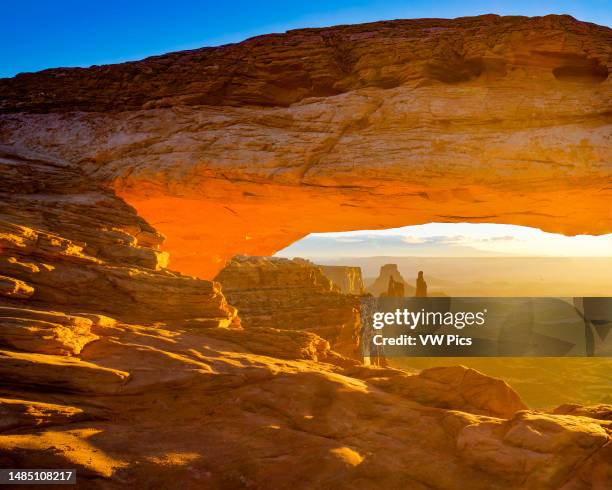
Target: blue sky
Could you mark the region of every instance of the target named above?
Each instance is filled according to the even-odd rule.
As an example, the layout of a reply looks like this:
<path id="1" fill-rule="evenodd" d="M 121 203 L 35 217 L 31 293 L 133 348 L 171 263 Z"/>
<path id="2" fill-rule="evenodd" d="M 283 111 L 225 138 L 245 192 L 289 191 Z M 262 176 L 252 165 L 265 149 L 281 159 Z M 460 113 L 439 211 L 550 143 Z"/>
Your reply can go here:
<path id="1" fill-rule="evenodd" d="M 508 15 L 544 15 L 548 13 L 567 13 L 579 19 L 612 26 L 612 0 L 566 1 L 534 1 L 514 0 L 464 1 L 430 0 L 396 1 L 341 0 L 277 1 L 236 0 L 232 1 L 117 1 L 91 2 L 80 0 L 1 0 L 0 5 L 0 29 L 3 39 L 0 49 L 0 77 L 12 76 L 17 73 L 61 66 L 86 66 L 140 59 L 152 55 L 173 51 L 236 42 L 255 35 L 303 27 L 313 27 L 400 18 L 439 17 L 452 17 L 493 13 Z"/>

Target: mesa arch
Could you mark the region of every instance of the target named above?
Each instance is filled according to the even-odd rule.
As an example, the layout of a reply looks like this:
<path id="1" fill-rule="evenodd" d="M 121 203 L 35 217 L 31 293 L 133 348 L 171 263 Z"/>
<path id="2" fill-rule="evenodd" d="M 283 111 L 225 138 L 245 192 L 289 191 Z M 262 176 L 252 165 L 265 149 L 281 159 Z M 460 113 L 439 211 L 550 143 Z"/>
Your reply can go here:
<path id="1" fill-rule="evenodd" d="M 84 69 L 56 69 L 0 81 L 0 143 L 74 164 L 92 178 L 107 183 L 168 239 L 164 247 L 171 253 L 171 268 L 210 279 L 236 253 L 269 255 L 311 232 L 387 228 L 435 221 L 512 223 L 567 234 L 599 234 L 612 232 L 612 57 L 611 30 L 564 16 L 534 18 L 485 16 L 452 20 L 431 19 L 300 30 L 254 38 L 239 44 L 170 54 L 137 62 Z"/>

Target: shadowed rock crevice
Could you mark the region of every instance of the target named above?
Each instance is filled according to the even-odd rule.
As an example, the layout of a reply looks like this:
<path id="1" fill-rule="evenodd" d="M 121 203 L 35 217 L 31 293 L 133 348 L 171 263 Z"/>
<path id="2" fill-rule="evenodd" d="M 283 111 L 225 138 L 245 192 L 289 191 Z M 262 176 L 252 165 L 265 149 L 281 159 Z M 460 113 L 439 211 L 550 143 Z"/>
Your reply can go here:
<path id="1" fill-rule="evenodd" d="M 607 68 L 596 63 L 592 63 L 589 65 L 567 65 L 558 67 L 553 70 L 553 73 L 556 79 L 564 82 L 587 83 L 601 83 L 607 79 L 609 74 Z"/>

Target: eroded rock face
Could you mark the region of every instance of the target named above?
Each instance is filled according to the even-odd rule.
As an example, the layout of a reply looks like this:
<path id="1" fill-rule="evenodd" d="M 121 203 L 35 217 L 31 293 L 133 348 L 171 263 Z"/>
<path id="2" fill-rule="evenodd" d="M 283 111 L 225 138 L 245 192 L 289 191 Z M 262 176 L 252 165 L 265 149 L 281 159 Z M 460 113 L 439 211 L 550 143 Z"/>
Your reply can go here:
<path id="1" fill-rule="evenodd" d="M 404 293 L 402 296 L 414 296 L 416 290 L 415 287 L 410 285 L 403 277 L 399 271 L 397 264 L 386 264 L 381 267 L 378 277 L 370 284 L 366 288 L 366 292 L 378 297 L 384 294 L 387 294 L 390 283 L 390 279 L 392 279 L 394 283 L 398 283 L 403 289 Z"/>
<path id="2" fill-rule="evenodd" d="M 339 287 L 341 292 L 348 294 L 360 295 L 364 293 L 364 284 L 360 267 L 323 265 L 319 265 L 324 274 L 335 284 Z"/>
<path id="3" fill-rule="evenodd" d="M 47 403 L 43 403 L 24 400 L 0 398 L 0 433 L 9 430 L 24 428 L 40 427 L 48 425 L 61 425 L 91 419 L 83 410 L 73 407 Z"/>
<path id="4" fill-rule="evenodd" d="M 68 315 L 61 313 L 0 306 L 0 345 L 12 347 L 18 349 L 32 352 L 65 355 L 79 354 L 85 345 L 99 338 L 91 332 L 92 320 L 83 317 Z"/>
<path id="5" fill-rule="evenodd" d="M 302 259 L 293 259 L 237 256 L 231 260 L 215 279 L 223 285 L 223 292 L 230 303 L 237 308 L 242 324 L 245 328 L 256 327 L 268 327 L 292 330 L 304 330 L 315 333 L 330 342 L 332 349 L 349 357 L 360 359 L 359 344 L 360 316 L 359 318 L 360 300 L 358 296 L 341 293 L 339 287 L 328 278 L 319 266 Z"/>
<path id="6" fill-rule="evenodd" d="M 111 192 L 102 188 L 66 162 L 49 162 L 29 156 L 10 154 L 5 151 L 0 157 L 0 273 L 3 277 L 0 282 L 9 286 L 0 288 L 0 305 L 38 307 L 63 312 L 104 313 L 114 318 L 153 322 L 184 319 L 203 318 L 227 326 L 235 319 L 235 310 L 227 304 L 218 284 L 189 277 L 167 270 L 168 254 L 158 249 L 164 238 L 135 213 L 133 209 Z M 6 316 L 0 311 L 0 323 L 13 332 L 10 336 L 16 341 L 17 331 L 30 332 L 29 327 L 36 328 L 42 334 L 42 322 L 50 322 L 41 316 L 37 327 L 25 325 L 23 318 L 32 320 L 31 315 L 21 316 L 17 313 Z"/>
<path id="7" fill-rule="evenodd" d="M 51 70 L 0 81 L 0 141 L 16 148 L 29 148 L 79 165 L 89 175 L 111 185 L 149 221 L 167 236 L 174 269 L 211 279 L 234 254 L 270 255 L 310 232 L 386 228 L 431 222 L 488 222 L 520 224 L 568 234 L 610 233 L 610 142 L 612 103 L 612 48 L 610 29 L 561 16 L 530 18 L 489 16 L 448 20 L 410 20 L 294 31 L 256 38 L 234 45 L 176 53 L 132 63 L 86 69 Z"/>
<path id="8" fill-rule="evenodd" d="M 460 84 L 477 80 L 526 79 L 529 74 L 538 74 L 540 80 L 597 84 L 605 82 L 608 77 L 610 47 L 607 43 L 610 32 L 609 28 L 577 21 L 569 16 L 552 15 L 533 18 L 487 15 L 455 19 L 419 19 L 391 21 L 317 29 L 303 29 L 253 38 L 241 43 L 156 56 L 142 61 L 80 69 L 53 69 L 2 80 L 0 87 L 4 98 L 1 108 L 4 112 L 64 112 L 72 110 L 99 112 L 116 110 L 118 100 L 114 97 L 121 86 L 121 110 L 131 110 L 172 105 L 193 106 L 288 106 L 308 98 L 333 96 L 364 88 L 390 89 L 404 85 Z M 586 45 L 580 46 L 576 41 L 587 40 Z M 535 47 L 527 43 L 541 41 Z"/>
<path id="9" fill-rule="evenodd" d="M 557 407 L 554 411 L 555 414 L 563 414 L 581 416 L 605 420 L 612 422 L 612 405 L 604 404 L 589 406 L 583 406 L 575 404 L 567 404 Z"/>
<path id="10" fill-rule="evenodd" d="M 382 387 L 391 392 L 396 393 L 428 405 L 443 408 L 456 408 L 472 413 L 486 414 L 504 418 L 509 418 L 518 411 L 528 408 L 508 384 L 503 381 L 486 376 L 477 371 L 460 366 L 453 367 L 431 368 L 421 372 L 418 377 L 392 371 L 392 376 L 381 376 L 376 379 L 370 380 L 372 384 Z"/>
<path id="11" fill-rule="evenodd" d="M 604 427 L 594 421 L 579 421 L 575 418 L 555 417 L 526 411 L 517 413 L 512 419 L 504 422 L 492 421 L 464 427 L 458 436 L 457 445 L 459 452 L 474 466 L 485 469 L 490 473 L 524 488 L 560 488 L 571 479 L 575 477 L 575 467 L 579 466 L 609 443 L 609 436 Z"/>

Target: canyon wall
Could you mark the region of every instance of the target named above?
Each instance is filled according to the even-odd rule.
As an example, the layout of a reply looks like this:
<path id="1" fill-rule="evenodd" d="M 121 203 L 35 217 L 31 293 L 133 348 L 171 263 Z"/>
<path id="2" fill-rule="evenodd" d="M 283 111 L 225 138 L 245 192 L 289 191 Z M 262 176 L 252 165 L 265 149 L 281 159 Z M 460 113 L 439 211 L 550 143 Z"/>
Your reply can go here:
<path id="1" fill-rule="evenodd" d="M 366 292 L 374 296 L 378 297 L 388 292 L 389 282 L 390 278 L 397 283 L 401 284 L 403 287 L 405 296 L 414 296 L 416 288 L 406 281 L 400 273 L 397 264 L 386 264 L 381 266 L 379 274 L 375 280 L 366 287 Z"/>
<path id="2" fill-rule="evenodd" d="M 78 165 L 86 175 L 115 189 L 145 219 L 168 237 L 164 248 L 171 252 L 173 269 L 211 279 L 234 254 L 269 255 L 311 232 L 386 228 L 431 222 L 487 222 L 519 224 L 567 234 L 599 234 L 612 232 L 611 202 L 612 62 L 612 30 L 563 16 L 529 18 L 488 15 L 474 18 L 405 20 L 317 29 L 304 29 L 254 38 L 238 44 L 174 53 L 136 62 L 82 69 L 56 69 L 0 80 L 0 142 L 16 149 L 28 149 Z"/>
<path id="3" fill-rule="evenodd" d="M 102 313 L 118 319 L 154 322 L 200 318 L 220 326 L 229 326 L 236 317 L 235 309 L 227 304 L 218 284 L 181 275 L 167 270 L 168 254 L 159 250 L 164 238 L 114 193 L 85 177 L 80 169 L 60 160 L 47 161 L 34 153 L 16 154 L 0 147 L 0 285 L 0 302 L 17 307 L 25 301 L 29 307 L 52 308 L 67 312 L 89 312 Z"/>
<path id="4" fill-rule="evenodd" d="M 360 267 L 346 266 L 319 265 L 324 274 L 335 284 L 340 288 L 340 291 L 346 294 L 351 294 L 360 295 L 364 293 L 364 284 Z"/>
<path id="5" fill-rule="evenodd" d="M 229 262 L 214 279 L 223 285 L 223 291 L 229 302 L 237 308 L 242 324 L 245 328 L 266 326 L 280 329 L 303 330 L 315 333 L 329 342 L 333 350 L 352 358 L 361 359 L 359 348 L 360 326 L 360 296 L 341 293 L 339 287 L 324 274 L 319 266 L 302 259 L 294 259 L 236 256 Z"/>

